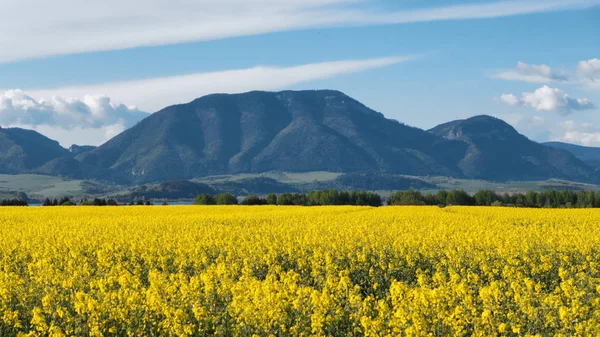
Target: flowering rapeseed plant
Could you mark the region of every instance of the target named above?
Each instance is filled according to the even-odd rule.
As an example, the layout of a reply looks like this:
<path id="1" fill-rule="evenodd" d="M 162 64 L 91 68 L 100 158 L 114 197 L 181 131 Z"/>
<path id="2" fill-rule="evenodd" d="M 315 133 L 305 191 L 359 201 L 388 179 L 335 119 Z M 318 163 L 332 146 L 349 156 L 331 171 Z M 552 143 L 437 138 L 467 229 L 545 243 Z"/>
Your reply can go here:
<path id="1" fill-rule="evenodd" d="M 600 336 L 600 210 L 547 210 L 453 207 L 387 207 L 383 208 L 349 207 L 178 207 L 147 207 L 1 208 L 0 215 L 0 336 L 255 336 Z"/>

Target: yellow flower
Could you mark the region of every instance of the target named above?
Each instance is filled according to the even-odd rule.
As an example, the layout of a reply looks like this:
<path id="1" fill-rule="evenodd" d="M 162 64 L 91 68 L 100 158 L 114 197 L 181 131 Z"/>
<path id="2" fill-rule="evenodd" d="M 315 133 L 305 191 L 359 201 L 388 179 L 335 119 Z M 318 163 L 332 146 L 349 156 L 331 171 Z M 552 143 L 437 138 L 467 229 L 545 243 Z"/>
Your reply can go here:
<path id="1" fill-rule="evenodd" d="M 460 207 L 439 208 L 435 207 L 220 207 L 179 206 L 175 207 L 54 208 L 0 208 L 0 336 L 131 336 L 150 335 L 164 336 L 232 335 L 255 336 L 472 336 L 514 335 L 545 336 L 600 336 L 600 263 L 600 209 L 563 210 Z"/>

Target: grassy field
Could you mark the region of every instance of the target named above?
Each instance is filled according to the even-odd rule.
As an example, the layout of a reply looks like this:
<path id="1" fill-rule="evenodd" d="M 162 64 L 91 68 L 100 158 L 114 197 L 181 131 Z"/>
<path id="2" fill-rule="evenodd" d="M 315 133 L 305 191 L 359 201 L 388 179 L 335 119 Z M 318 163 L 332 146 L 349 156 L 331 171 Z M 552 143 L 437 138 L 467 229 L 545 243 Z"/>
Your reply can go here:
<path id="1" fill-rule="evenodd" d="M 107 195 L 123 189 L 121 186 L 109 185 L 81 180 L 73 180 L 57 177 L 42 175 L 32 175 L 28 174 L 22 175 L 8 175 L 0 174 L 0 194 L 9 197 L 16 192 L 24 192 L 31 198 L 36 199 L 70 197 L 77 197 L 81 198 Z"/>
<path id="2" fill-rule="evenodd" d="M 68 180 L 60 177 L 56 177 L 41 175 L 0 175 L 0 191 L 4 192 L 9 191 L 23 192 L 27 194 L 31 197 L 39 196 L 42 197 L 56 197 L 80 195 L 86 195 L 82 183 L 84 182 L 80 180 Z"/>
<path id="3" fill-rule="evenodd" d="M 479 180 L 458 179 L 445 177 L 425 177 L 407 176 L 407 177 L 420 179 L 431 184 L 437 185 L 439 189 L 431 190 L 433 192 L 442 189 L 462 189 L 470 193 L 474 193 L 480 190 L 487 189 L 502 193 L 512 193 L 532 191 L 540 192 L 553 189 L 556 190 L 581 190 L 596 191 L 600 190 L 600 186 L 554 179 L 546 181 L 531 181 L 509 182 L 494 182 Z"/>
<path id="4" fill-rule="evenodd" d="M 39 175 L 0 175 L 0 197 L 7 198 L 17 192 L 27 193 L 30 197 L 40 199 L 46 198 L 75 197 L 83 198 L 87 197 L 104 196 L 127 194 L 131 187 L 108 185 L 80 180 L 71 180 L 58 177 Z M 532 191 L 542 191 L 550 189 L 556 189 L 591 190 L 595 191 L 600 190 L 600 186 L 557 180 L 501 183 L 478 180 L 457 179 L 445 177 L 430 177 L 404 176 L 408 178 L 418 179 L 437 186 L 437 189 L 424 190 L 424 192 L 435 192 L 440 189 L 463 189 L 468 192 L 473 193 L 482 189 L 490 189 L 495 191 L 508 193 Z M 195 179 L 191 181 L 206 183 L 218 188 L 219 184 L 230 182 L 236 182 L 252 178 L 271 178 L 280 183 L 298 187 L 317 182 L 326 182 L 333 181 L 343 174 L 332 172 L 311 172 L 301 173 L 279 172 L 270 172 L 259 174 L 248 174 L 213 176 Z M 381 190 L 377 192 L 384 196 L 388 196 L 392 191 Z"/>
<path id="5" fill-rule="evenodd" d="M 458 336 L 598 336 L 600 332 L 600 226 L 600 210 L 483 208 L 473 207 L 281 207 L 207 206 L 76 207 L 0 208 L 0 336 L 39 335 L 66 336 Z"/>
<path id="6" fill-rule="evenodd" d="M 343 174 L 341 173 L 330 172 L 322 171 L 316 172 L 295 173 L 291 172 L 269 172 L 257 174 L 247 174 L 227 175 L 211 176 L 193 179 L 193 181 L 208 183 L 212 182 L 215 183 L 231 181 L 237 181 L 252 178 L 270 178 L 285 184 L 301 184 L 333 180 Z"/>
<path id="7" fill-rule="evenodd" d="M 539 192 L 551 189 L 562 190 L 566 189 L 600 191 L 600 186 L 554 179 L 546 181 L 493 182 L 481 180 L 460 179 L 445 177 L 435 177 L 415 176 L 403 175 L 407 178 L 418 179 L 437 186 L 440 188 L 427 190 L 429 192 L 435 192 L 441 189 L 462 189 L 471 193 L 484 189 L 490 189 L 499 192 L 505 192 L 509 193 L 533 191 Z M 289 172 L 270 172 L 258 174 L 246 174 L 230 175 L 212 176 L 201 178 L 193 179 L 193 181 L 208 183 L 216 183 L 232 181 L 237 181 L 250 178 L 271 178 L 281 183 L 298 185 L 316 182 L 322 182 L 331 181 L 342 175 L 342 173 L 322 171 L 318 172 L 293 173 Z M 385 193 L 389 191 L 381 191 Z"/>

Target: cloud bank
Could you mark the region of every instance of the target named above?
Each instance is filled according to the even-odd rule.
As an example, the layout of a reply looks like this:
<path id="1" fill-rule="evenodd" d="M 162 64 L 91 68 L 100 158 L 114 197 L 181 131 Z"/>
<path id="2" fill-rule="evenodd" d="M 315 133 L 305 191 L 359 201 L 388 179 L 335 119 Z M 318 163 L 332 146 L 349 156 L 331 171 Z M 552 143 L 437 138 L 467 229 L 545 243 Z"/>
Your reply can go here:
<path id="1" fill-rule="evenodd" d="M 356 0 L 202 0 L 191 1 L 149 0 L 142 2 L 130 0 L 78 1 L 70 0 L 22 0 L 0 2 L 0 31 L 8 33 L 0 35 L 0 62 L 11 62 L 26 59 L 86 52 L 116 50 L 144 46 L 153 46 L 219 39 L 293 30 L 332 27 L 393 24 L 448 20 L 482 19 L 565 10 L 577 10 L 599 5 L 600 0 L 539 0 L 505 1 L 412 9 L 389 12 L 366 1 Z"/>
<path id="2" fill-rule="evenodd" d="M 113 103 L 109 97 L 103 96 L 84 95 L 83 99 L 65 98 L 53 95 L 49 100 L 41 99 L 37 100 L 20 90 L 9 90 L 0 96 L 0 125 L 6 127 L 18 127 L 35 130 L 49 137 L 58 141 L 65 147 L 75 144 L 83 144 L 98 145 L 111 138 L 148 116 L 148 114 L 133 107 Z"/>
<path id="3" fill-rule="evenodd" d="M 65 98 L 53 95 L 49 100 L 42 99 L 36 100 L 21 90 L 9 90 L 0 97 L 0 125 L 29 125 L 36 126 L 40 125 L 57 126 L 65 129 L 80 128 L 100 128 L 108 125 L 121 124 L 128 128 L 149 115 L 140 111 L 135 107 L 129 107 L 122 104 L 114 104 L 109 97 L 85 95 L 83 99 Z"/>
<path id="4" fill-rule="evenodd" d="M 560 113 L 562 115 L 567 115 L 577 111 L 594 109 L 595 105 L 587 98 L 572 98 L 562 90 L 544 85 L 531 93 L 525 92 L 519 97 L 512 94 L 502 94 L 499 99 L 503 103 L 513 106 L 523 106 L 530 107 L 538 111 L 552 111 Z"/>

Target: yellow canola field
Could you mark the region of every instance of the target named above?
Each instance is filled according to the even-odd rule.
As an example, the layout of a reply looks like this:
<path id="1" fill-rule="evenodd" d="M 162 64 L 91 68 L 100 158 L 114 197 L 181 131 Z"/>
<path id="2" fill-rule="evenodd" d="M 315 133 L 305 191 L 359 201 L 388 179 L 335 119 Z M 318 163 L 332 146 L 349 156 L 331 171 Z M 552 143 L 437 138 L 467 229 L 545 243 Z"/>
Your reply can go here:
<path id="1" fill-rule="evenodd" d="M 153 207 L 49 207 L 0 209 L 0 336 L 208 336 L 600 336 L 600 210 L 536 210 L 503 208 L 435 207 L 321 207 L 157 206 Z"/>

